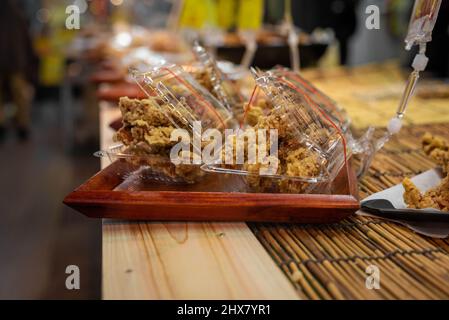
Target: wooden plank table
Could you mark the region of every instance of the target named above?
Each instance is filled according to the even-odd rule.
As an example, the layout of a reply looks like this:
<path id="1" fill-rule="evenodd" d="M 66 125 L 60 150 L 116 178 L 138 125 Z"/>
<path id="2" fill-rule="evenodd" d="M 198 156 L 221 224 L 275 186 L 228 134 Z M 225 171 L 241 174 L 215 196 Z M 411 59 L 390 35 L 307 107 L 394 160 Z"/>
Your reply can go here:
<path id="1" fill-rule="evenodd" d="M 151 223 L 103 220 L 103 299 L 297 299 L 301 298 L 287 278 L 274 262 L 245 223 Z M 113 131 L 108 124 L 120 115 L 119 110 L 103 102 L 100 105 L 100 132 L 102 149 L 112 144 Z M 107 159 L 102 159 L 102 167 L 109 165 Z"/>

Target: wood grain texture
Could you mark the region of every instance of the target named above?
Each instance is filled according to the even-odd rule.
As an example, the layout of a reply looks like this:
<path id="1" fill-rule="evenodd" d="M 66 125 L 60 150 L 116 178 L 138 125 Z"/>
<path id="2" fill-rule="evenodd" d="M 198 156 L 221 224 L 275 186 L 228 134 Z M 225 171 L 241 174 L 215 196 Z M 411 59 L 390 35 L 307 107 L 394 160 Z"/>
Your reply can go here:
<path id="1" fill-rule="evenodd" d="M 299 299 L 298 295 L 291 284 L 277 267 L 245 224 L 218 223 L 131 223 L 105 221 L 103 229 L 103 299 Z"/>
<path id="2" fill-rule="evenodd" d="M 103 280 L 102 284 L 103 299 L 296 299 L 303 298 L 296 291 L 285 275 L 276 265 L 245 223 L 152 223 L 103 220 Z M 101 103 L 100 108 L 101 149 L 112 144 L 112 129 L 107 126 L 113 118 L 117 116 L 118 110 Z M 102 168 L 108 165 L 107 160 L 102 159 Z"/>

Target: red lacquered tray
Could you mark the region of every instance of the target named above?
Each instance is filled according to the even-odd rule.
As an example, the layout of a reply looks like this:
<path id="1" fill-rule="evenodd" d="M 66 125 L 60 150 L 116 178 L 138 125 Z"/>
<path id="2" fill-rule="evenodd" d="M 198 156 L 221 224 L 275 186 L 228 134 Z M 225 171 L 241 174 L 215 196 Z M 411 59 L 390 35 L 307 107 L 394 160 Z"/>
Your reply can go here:
<path id="1" fill-rule="evenodd" d="M 129 164 L 122 160 L 118 160 L 100 172 L 67 196 L 64 200 L 65 204 L 90 217 L 101 218 L 166 221 L 255 221 L 278 222 L 321 223 L 337 222 L 358 210 L 359 206 L 356 178 L 350 163 L 347 171 L 344 167 L 332 185 L 333 194 L 284 194 L 262 193 L 246 193 L 236 192 L 243 181 L 241 176 L 232 176 L 220 174 L 209 174 L 202 183 L 188 186 L 171 186 L 149 183 L 139 190 L 125 190 L 119 187 L 129 170 Z"/>

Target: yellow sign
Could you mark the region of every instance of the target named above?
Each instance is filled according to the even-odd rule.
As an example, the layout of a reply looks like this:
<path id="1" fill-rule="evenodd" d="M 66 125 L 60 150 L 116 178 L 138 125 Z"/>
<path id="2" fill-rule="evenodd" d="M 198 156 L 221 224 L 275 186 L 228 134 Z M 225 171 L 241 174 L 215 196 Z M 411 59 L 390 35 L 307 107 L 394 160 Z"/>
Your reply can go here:
<path id="1" fill-rule="evenodd" d="M 229 29 L 235 26 L 240 29 L 258 29 L 262 26 L 264 9 L 264 0 L 184 0 L 182 12 L 180 18 L 180 26 L 189 28 L 200 29 L 206 26 L 218 26 L 224 29 Z"/>
<path id="2" fill-rule="evenodd" d="M 237 27 L 240 29 L 258 29 L 262 26 L 264 7 L 263 9 L 264 4 L 264 0 L 240 0 L 238 14 Z"/>
<path id="3" fill-rule="evenodd" d="M 212 26 L 216 25 L 216 5 L 215 1 L 211 0 L 184 0 L 183 7 L 180 19 L 180 27 L 200 29 L 206 26 Z"/>
<path id="4" fill-rule="evenodd" d="M 226 30 L 231 28 L 235 26 L 236 22 L 236 18 L 237 2 L 236 0 L 218 0 L 217 7 L 218 22 L 218 26 Z"/>

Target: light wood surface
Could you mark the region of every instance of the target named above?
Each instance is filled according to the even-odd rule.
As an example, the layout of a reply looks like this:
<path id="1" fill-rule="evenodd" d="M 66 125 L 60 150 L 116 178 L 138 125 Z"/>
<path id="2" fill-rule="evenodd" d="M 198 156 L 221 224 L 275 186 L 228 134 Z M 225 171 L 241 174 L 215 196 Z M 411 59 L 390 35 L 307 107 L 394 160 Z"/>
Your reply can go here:
<path id="1" fill-rule="evenodd" d="M 245 223 L 141 223 L 122 221 L 103 220 L 103 299 L 296 299 L 300 298 L 293 286 L 267 253 Z M 102 102 L 100 108 L 100 123 L 101 149 L 111 145 L 113 131 L 107 125 L 119 115 L 118 110 Z M 102 159 L 102 168 L 108 164 L 108 160 Z"/>

